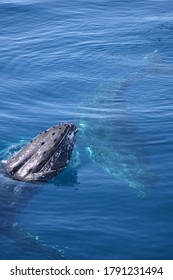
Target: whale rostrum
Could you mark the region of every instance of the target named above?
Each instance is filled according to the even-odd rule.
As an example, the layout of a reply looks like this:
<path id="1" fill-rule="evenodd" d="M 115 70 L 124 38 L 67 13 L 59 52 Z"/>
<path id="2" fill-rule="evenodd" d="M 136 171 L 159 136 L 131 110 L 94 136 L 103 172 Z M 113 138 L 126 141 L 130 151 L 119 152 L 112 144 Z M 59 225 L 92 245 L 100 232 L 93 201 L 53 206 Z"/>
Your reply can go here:
<path id="1" fill-rule="evenodd" d="M 14 179 L 24 181 L 45 181 L 60 173 L 66 166 L 70 159 L 76 138 L 77 129 L 75 125 L 71 123 L 64 123 L 52 127 L 48 129 L 41 133 L 33 139 L 19 151 L 11 157 L 3 161 L 3 165 L 8 175 Z"/>

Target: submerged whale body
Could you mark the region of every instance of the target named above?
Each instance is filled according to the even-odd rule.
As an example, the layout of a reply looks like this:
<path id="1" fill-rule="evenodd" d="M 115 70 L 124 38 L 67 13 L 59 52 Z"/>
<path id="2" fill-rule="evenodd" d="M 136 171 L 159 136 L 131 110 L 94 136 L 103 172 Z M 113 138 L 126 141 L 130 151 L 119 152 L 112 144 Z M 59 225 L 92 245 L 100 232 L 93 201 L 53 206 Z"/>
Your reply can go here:
<path id="1" fill-rule="evenodd" d="M 40 241 L 38 236 L 34 236 L 25 230 L 15 221 L 18 214 L 25 208 L 28 203 L 40 190 L 41 184 L 34 182 L 47 180 L 60 173 L 66 166 L 70 159 L 76 138 L 76 134 L 77 130 L 76 126 L 70 123 L 66 123 L 64 124 L 56 125 L 46 130 L 33 139 L 15 154 L 3 161 L 0 167 L 0 233 L 10 238 L 23 248 L 27 250 L 44 254 L 48 257 L 58 259 L 63 256 L 63 251 L 56 246 L 50 245 L 42 241 Z"/>
<path id="2" fill-rule="evenodd" d="M 14 179 L 24 181 L 43 181 L 47 180 L 60 173 L 66 166 L 71 156 L 75 141 L 75 135 L 77 131 L 76 126 L 70 123 L 63 124 L 57 125 L 46 130 L 33 139 L 26 145 L 16 154 L 6 160 L 3 161 L 3 165 L 8 175 Z"/>

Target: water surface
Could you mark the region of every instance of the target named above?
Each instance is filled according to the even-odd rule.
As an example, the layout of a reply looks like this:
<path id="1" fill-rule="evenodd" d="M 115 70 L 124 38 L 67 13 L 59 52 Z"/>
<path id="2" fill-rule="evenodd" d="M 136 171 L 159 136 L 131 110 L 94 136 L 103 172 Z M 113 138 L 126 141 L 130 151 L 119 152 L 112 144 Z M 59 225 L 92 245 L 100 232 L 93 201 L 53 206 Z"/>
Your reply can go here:
<path id="1" fill-rule="evenodd" d="M 77 161 L 73 161 L 66 171 L 51 181 L 40 186 L 40 191 L 32 197 L 15 217 L 15 222 L 20 224 L 25 230 L 34 236 L 38 236 L 48 244 L 57 245 L 64 249 L 64 259 L 172 259 L 173 245 L 172 205 L 173 191 L 172 155 L 173 121 L 172 106 L 173 102 L 172 85 L 173 6 L 172 1 L 95 1 L 78 1 L 32 0 L 3 0 L 0 4 L 0 65 L 1 69 L 0 86 L 0 143 L 1 159 L 9 153 L 9 147 L 15 147 L 31 138 L 48 127 L 63 121 L 70 121 L 79 126 L 86 121 L 92 132 L 90 138 L 81 137 L 80 131 L 76 145 Z M 109 124 L 111 133 L 117 128 L 117 137 L 109 137 L 109 152 L 121 151 L 123 164 L 126 151 L 137 151 L 137 158 L 152 176 L 148 176 L 148 183 L 142 195 L 136 189 L 129 186 L 128 181 L 106 172 L 104 163 L 110 158 L 106 155 L 100 164 L 91 160 L 88 148 L 102 138 Z M 0 238 L 0 259 L 51 259 L 49 255 L 24 250 L 11 239 L 2 234 Z M 94 129 L 101 125 L 103 120 L 102 130 L 97 130 L 97 138 Z M 131 164 L 131 173 L 136 174 L 136 167 Z M 1 175 L 1 185 L 6 179 Z"/>

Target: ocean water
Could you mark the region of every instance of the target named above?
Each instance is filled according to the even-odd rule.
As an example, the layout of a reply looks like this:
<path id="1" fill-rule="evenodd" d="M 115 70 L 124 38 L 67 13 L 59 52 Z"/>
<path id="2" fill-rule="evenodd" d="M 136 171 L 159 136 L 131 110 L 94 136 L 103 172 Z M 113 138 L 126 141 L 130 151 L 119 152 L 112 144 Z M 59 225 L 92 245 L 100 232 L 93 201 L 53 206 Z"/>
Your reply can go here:
<path id="1" fill-rule="evenodd" d="M 125 1 L 97 0 L 84 1 L 54 0 L 0 0 L 0 7 L 0 140 L 0 160 L 4 159 L 15 149 L 48 127 L 66 121 L 74 122 L 79 128 L 75 149 L 70 164 L 64 172 L 46 183 L 36 185 L 19 182 L 6 178 L 2 170 L 0 176 L 0 234 L 0 259 L 173 259 L 173 225 L 172 221 L 173 205 L 173 174 L 172 170 L 173 156 L 173 96 L 172 92 L 173 60 L 173 3 L 168 0 Z M 26 195 L 18 199 L 20 195 L 17 191 L 21 187 L 27 190 Z M 141 177 L 143 173 L 142 190 L 139 182 Z M 16 234 L 10 233 L 11 226 Z M 6 205 L 10 206 L 7 212 Z"/>

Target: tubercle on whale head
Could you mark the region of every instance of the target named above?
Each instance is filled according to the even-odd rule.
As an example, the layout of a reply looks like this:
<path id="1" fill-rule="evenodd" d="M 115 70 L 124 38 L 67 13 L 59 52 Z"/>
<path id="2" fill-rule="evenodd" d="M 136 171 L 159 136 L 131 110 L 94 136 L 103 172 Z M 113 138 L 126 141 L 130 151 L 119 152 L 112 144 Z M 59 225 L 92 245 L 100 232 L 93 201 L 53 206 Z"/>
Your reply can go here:
<path id="1" fill-rule="evenodd" d="M 70 159 L 76 138 L 76 134 L 78 130 L 74 124 L 66 122 L 62 124 L 56 125 L 44 131 L 38 135 L 34 138 L 19 151 L 14 155 L 3 162 L 3 165 L 8 175 L 14 179 L 24 181 L 45 181 L 60 173 L 66 166 Z"/>

